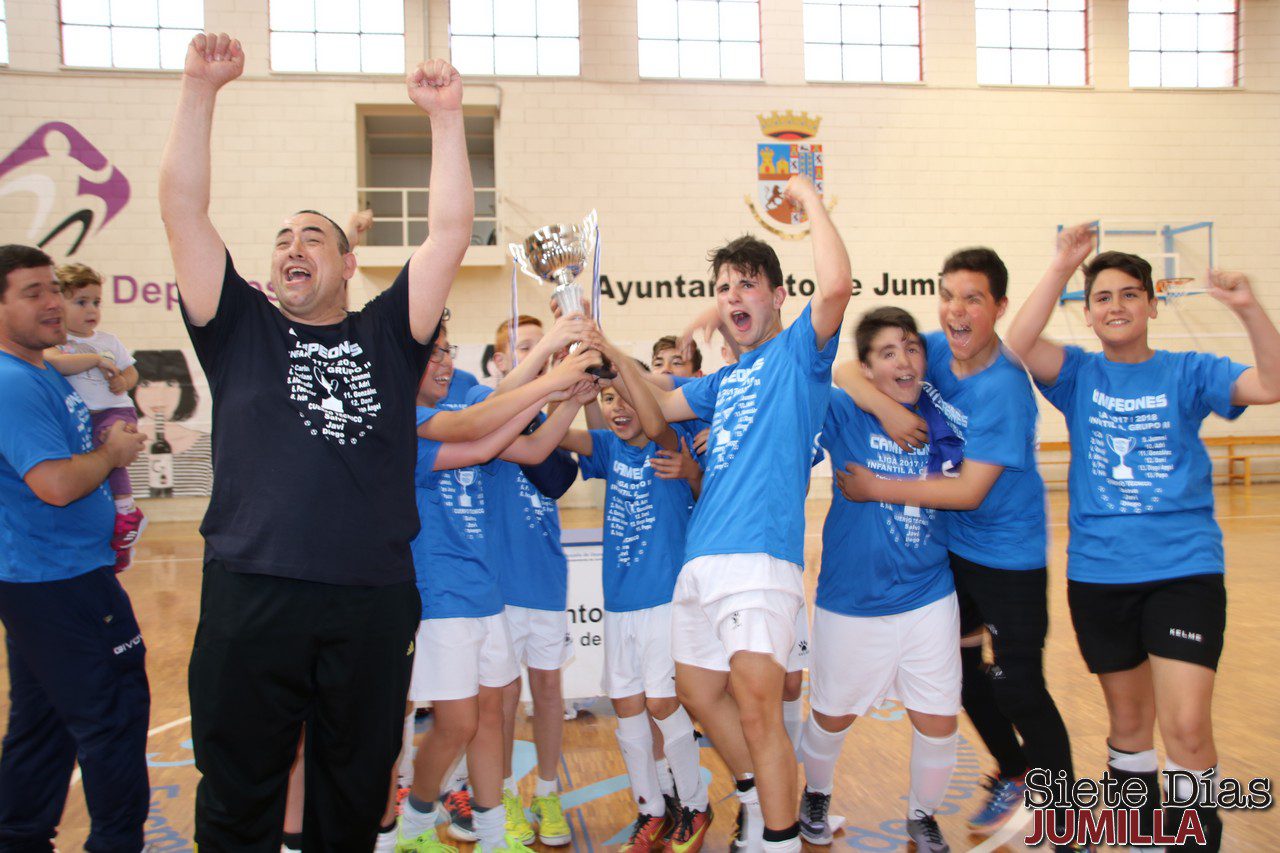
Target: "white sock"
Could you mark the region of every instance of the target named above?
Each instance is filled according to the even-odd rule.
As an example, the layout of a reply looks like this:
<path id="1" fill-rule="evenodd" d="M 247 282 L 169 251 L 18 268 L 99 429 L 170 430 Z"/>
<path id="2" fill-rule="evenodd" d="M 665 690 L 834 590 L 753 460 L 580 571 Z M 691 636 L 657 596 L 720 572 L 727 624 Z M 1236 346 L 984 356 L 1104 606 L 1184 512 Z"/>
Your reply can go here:
<path id="1" fill-rule="evenodd" d="M 119 496 L 114 499 L 117 514 L 126 514 L 134 510 L 136 506 L 134 498 L 131 494 L 126 496 Z"/>
<path id="2" fill-rule="evenodd" d="M 411 787 L 414 775 L 413 761 L 416 748 L 414 741 L 414 714 L 412 711 L 405 717 L 402 735 L 402 746 L 397 765 L 397 783 L 399 787 Z"/>
<path id="3" fill-rule="evenodd" d="M 812 714 L 804 727 L 799 749 L 799 758 L 805 767 L 806 788 L 817 793 L 828 794 L 832 791 L 835 767 L 848 731 L 848 727 L 838 732 L 829 732 L 820 726 Z"/>
<path id="4" fill-rule="evenodd" d="M 746 850 L 759 850 L 762 842 L 764 827 L 764 821 L 757 788 L 753 785 L 747 791 L 737 790 L 736 795 L 743 811 L 745 823 L 743 834 L 746 840 Z M 747 778 L 754 779 L 750 774 Z"/>
<path id="5" fill-rule="evenodd" d="M 519 797 L 519 788 L 514 775 L 506 777 L 504 781 L 504 790 L 510 792 L 518 797 Z"/>
<path id="6" fill-rule="evenodd" d="M 465 751 L 447 777 L 447 781 L 441 793 L 446 794 L 450 792 L 462 790 L 466 786 L 468 779 L 468 772 Z"/>
<path id="7" fill-rule="evenodd" d="M 768 853 L 800 853 L 802 847 L 800 838 L 797 836 L 790 839 L 779 841 L 762 841 L 762 849 Z"/>
<path id="8" fill-rule="evenodd" d="M 1155 773 L 1158 769 L 1158 757 L 1155 749 L 1132 753 L 1117 750 L 1108 744 L 1108 765 L 1114 769 L 1134 773 Z"/>
<path id="9" fill-rule="evenodd" d="M 926 736 L 913 727 L 912 750 L 910 760 L 910 786 L 908 819 L 917 819 L 921 813 L 932 816 L 943 802 L 957 759 L 958 732 L 939 738 Z"/>
<path id="10" fill-rule="evenodd" d="M 783 721 L 789 738 L 795 750 L 799 750 L 800 743 L 803 732 L 804 722 L 802 700 L 783 701 Z"/>
<path id="11" fill-rule="evenodd" d="M 556 793 L 558 789 L 558 783 L 556 779 L 546 780 L 539 777 L 536 780 L 535 793 L 535 797 L 544 797 Z M 652 746 L 650 746 L 650 755 L 652 750 Z"/>
<path id="12" fill-rule="evenodd" d="M 616 736 L 632 788 L 633 796 L 641 812 L 650 816 L 662 816 L 665 812 L 665 804 L 662 798 L 657 768 L 652 758 L 653 744 L 648 714 L 642 712 L 633 716 L 618 718 Z"/>
<path id="13" fill-rule="evenodd" d="M 1166 808 L 1188 808 L 1193 806 L 1182 805 L 1193 799 L 1195 804 L 1203 803 L 1204 780 L 1210 780 L 1210 791 L 1217 791 L 1218 765 L 1202 770 L 1193 770 L 1179 765 L 1167 757 L 1165 764 L 1165 773 L 1175 773 L 1171 788 L 1169 776 L 1163 776 L 1162 781 L 1166 799 L 1175 801 L 1165 803 Z"/>
<path id="14" fill-rule="evenodd" d="M 665 719 L 656 720 L 664 741 L 664 751 L 674 779 L 676 789 L 682 805 L 697 811 L 705 811 L 708 806 L 708 790 L 701 773 L 699 749 L 694 740 L 694 729 L 691 720 L 683 707 L 679 708 Z"/>
<path id="15" fill-rule="evenodd" d="M 399 835 L 404 840 L 411 840 L 429 831 L 435 826 L 437 818 L 433 802 L 429 810 L 421 810 L 412 803 L 410 799 L 406 798 L 402 805 L 403 806 L 399 821 Z"/>
<path id="16" fill-rule="evenodd" d="M 485 853 L 505 848 L 505 808 L 501 805 L 486 809 L 475 808 L 473 812 L 475 830 L 477 834 L 480 848 Z"/>
<path id="17" fill-rule="evenodd" d="M 668 759 L 665 757 L 655 760 L 655 767 L 659 785 L 663 795 L 669 797 L 676 797 L 676 791 L 674 779 Z"/>

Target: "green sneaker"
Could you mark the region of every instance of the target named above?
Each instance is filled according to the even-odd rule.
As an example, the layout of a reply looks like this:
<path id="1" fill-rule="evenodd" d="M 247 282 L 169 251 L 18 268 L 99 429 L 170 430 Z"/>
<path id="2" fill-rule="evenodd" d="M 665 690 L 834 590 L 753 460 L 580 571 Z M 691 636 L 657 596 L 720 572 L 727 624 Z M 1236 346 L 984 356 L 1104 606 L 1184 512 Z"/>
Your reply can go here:
<path id="1" fill-rule="evenodd" d="M 505 837 L 504 846 L 500 848 L 496 848 L 492 851 L 484 851 L 484 853 L 534 853 L 534 851 L 523 843 L 516 837 L 509 832 Z M 477 850 L 483 850 L 482 846 L 477 845 Z"/>
<path id="2" fill-rule="evenodd" d="M 558 792 L 554 792 L 546 796 L 534 797 L 531 809 L 538 823 L 538 838 L 541 843 L 548 846 L 567 846 L 571 840 L 571 829 L 564 815 Z"/>
<path id="3" fill-rule="evenodd" d="M 406 839 L 400 836 L 397 828 L 395 849 L 396 853 L 458 853 L 456 848 L 440 841 L 434 826 L 432 829 L 412 839 Z"/>
<path id="4" fill-rule="evenodd" d="M 503 789 L 502 800 L 505 811 L 505 827 L 508 838 L 513 838 L 521 845 L 532 843 L 535 838 L 535 832 L 526 817 L 523 805 L 519 797 L 509 789 Z"/>

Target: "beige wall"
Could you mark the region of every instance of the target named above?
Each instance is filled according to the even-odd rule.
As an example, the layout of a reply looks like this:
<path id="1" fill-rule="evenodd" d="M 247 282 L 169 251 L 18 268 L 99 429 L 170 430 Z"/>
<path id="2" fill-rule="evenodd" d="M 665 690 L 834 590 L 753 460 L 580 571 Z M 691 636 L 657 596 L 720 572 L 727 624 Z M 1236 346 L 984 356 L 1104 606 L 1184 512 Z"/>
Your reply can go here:
<path id="1" fill-rule="evenodd" d="M 933 298 L 881 298 L 871 292 L 882 276 L 929 277 L 952 248 L 980 242 L 998 248 L 1010 267 L 1012 311 L 1048 261 L 1055 225 L 1099 216 L 1170 221 L 1215 220 L 1220 265 L 1248 270 L 1273 316 L 1280 312 L 1280 3 L 1243 0 L 1241 88 L 1231 91 L 1133 91 L 1127 87 L 1126 2 L 1091 2 L 1091 86 L 1071 89 L 975 86 L 973 14 L 969 0 L 923 0 L 925 82 L 907 85 L 805 84 L 799 0 L 763 0 L 764 80 L 756 84 L 642 80 L 637 75 L 635 4 L 630 0 L 581 0 L 582 72 L 580 79 L 469 79 L 469 101 L 500 104 L 496 147 L 503 244 L 546 222 L 575 219 L 595 206 L 605 233 L 605 273 L 615 282 L 702 277 L 707 248 L 757 226 L 743 199 L 753 192 L 757 114 L 790 109 L 820 116 L 829 194 L 863 289 L 850 305 L 850 320 L 878 303 L 896 301 L 936 328 Z M 272 229 L 282 215 L 305 205 L 343 216 L 356 205 L 358 106 L 406 103 L 402 83 L 396 78 L 272 74 L 267 61 L 266 0 L 206 0 L 206 26 L 239 35 L 249 52 L 246 75 L 223 92 L 215 129 L 214 218 L 246 277 L 264 277 Z M 129 178 L 133 196 L 121 215 L 87 240 L 76 256 L 110 274 L 163 283 L 173 278 L 156 203 L 156 166 L 179 85 L 175 74 L 66 71 L 59 68 L 56 2 L 9 0 L 10 66 L 1 70 L 0 151 L 8 152 L 45 120 L 67 120 L 94 142 Z M 468 266 L 460 274 L 451 298 L 454 342 L 484 343 L 505 311 L 509 267 Z M 1249 349 L 1230 313 L 1204 296 L 1155 324 L 1157 346 L 1211 348 L 1248 361 Z M 642 345 L 681 326 L 699 300 L 635 299 L 604 306 L 606 327 L 617 339 Z M 135 349 L 186 343 L 175 311 L 138 302 L 107 306 L 104 325 Z M 447 0 L 406 0 L 408 57 L 447 52 Z M 5 240 L 30 241 L 31 196 L 0 196 L 0 228 Z M 1211 419 L 1205 433 L 1280 433 L 1280 409 L 1251 411 L 1233 426 Z M 803 278 L 812 270 L 808 243 L 775 241 L 786 269 Z M 353 292 L 358 302 L 386 284 L 393 270 L 365 268 Z M 1062 418 L 1045 406 L 1044 437 L 1064 437 Z M 66 189 L 70 169 L 51 160 L 43 167 Z M 524 305 L 544 305 L 535 285 L 522 284 Z M 1059 335 L 1079 333 L 1081 324 L 1057 318 Z M 783 308 L 788 319 L 801 307 L 797 298 Z"/>

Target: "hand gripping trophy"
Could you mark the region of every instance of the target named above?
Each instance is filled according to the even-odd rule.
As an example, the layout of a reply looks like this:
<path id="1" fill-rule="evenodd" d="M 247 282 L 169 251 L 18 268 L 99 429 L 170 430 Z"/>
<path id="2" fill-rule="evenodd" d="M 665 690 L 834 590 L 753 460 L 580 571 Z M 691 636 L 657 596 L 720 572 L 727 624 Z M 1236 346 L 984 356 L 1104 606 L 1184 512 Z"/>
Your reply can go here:
<path id="1" fill-rule="evenodd" d="M 584 268 L 591 244 L 598 241 L 597 213 L 593 210 L 579 223 L 570 225 L 554 224 L 537 229 L 521 243 L 510 243 L 508 248 L 518 268 L 526 274 L 542 283 L 555 284 L 552 296 L 564 316 L 585 313 L 582 286 L 575 281 Z M 602 365 L 588 369 L 591 373 L 601 378 L 613 378 L 616 374 L 612 366 L 602 355 Z M 570 346 L 570 352 L 574 354 L 581 346 L 581 341 Z M 599 275 L 597 251 L 595 275 Z"/>

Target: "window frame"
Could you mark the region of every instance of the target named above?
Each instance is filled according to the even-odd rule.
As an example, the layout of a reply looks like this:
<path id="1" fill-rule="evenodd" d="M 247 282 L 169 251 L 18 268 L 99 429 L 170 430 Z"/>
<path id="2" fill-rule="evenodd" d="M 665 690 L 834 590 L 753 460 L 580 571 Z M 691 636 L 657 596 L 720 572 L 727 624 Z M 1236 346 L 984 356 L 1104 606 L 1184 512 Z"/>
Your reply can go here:
<path id="1" fill-rule="evenodd" d="M 1227 91 L 1240 89 L 1241 55 L 1241 0 L 1232 0 L 1232 11 L 1228 13 L 1193 11 L 1168 11 L 1162 10 L 1133 12 L 1132 0 L 1128 0 L 1126 14 L 1127 55 L 1129 76 L 1128 81 L 1129 88 L 1138 90 Z M 1201 51 L 1198 46 L 1199 34 L 1199 17 L 1206 15 L 1219 15 L 1230 14 L 1233 19 L 1231 48 L 1229 52 L 1232 62 L 1231 82 L 1226 85 L 1200 85 L 1199 60 L 1200 54 L 1221 54 L 1229 51 L 1209 50 Z M 1155 50 L 1133 49 L 1132 18 L 1134 14 L 1153 15 L 1157 17 L 1157 29 L 1163 42 L 1162 19 L 1165 15 L 1191 16 L 1196 19 L 1197 47 L 1194 51 L 1164 50 L 1163 45 Z M 1196 57 L 1196 81 L 1195 85 L 1177 84 L 1166 85 L 1162 82 L 1154 84 L 1137 85 L 1133 84 L 1133 62 L 1134 54 L 1154 55 L 1161 60 L 1165 53 L 1190 53 Z M 1159 61 L 1161 81 L 1163 80 L 1163 62 Z"/>
<path id="2" fill-rule="evenodd" d="M 537 0 L 533 0 L 534 29 L 532 33 L 509 34 L 497 32 L 496 24 L 491 24 L 489 33 L 454 33 L 453 28 L 453 0 L 449 0 L 448 6 L 449 14 L 448 39 L 450 62 L 460 69 L 461 73 L 469 77 L 529 79 L 578 79 L 582 77 L 582 0 L 575 0 L 577 17 L 576 36 L 553 35 L 541 35 L 538 31 Z M 537 71 L 539 59 L 537 42 L 543 39 L 572 40 L 576 42 L 577 54 L 576 71 L 570 74 Z M 535 56 L 535 70 L 531 72 L 497 71 L 497 43 L 498 38 L 525 38 L 534 40 Z M 492 72 L 462 70 L 455 57 L 454 38 L 489 38 L 492 52 Z M 468 1 L 488 3 L 492 12 L 496 14 L 495 0 L 470 0 Z"/>
<path id="3" fill-rule="evenodd" d="M 410 68 L 406 58 L 407 28 L 404 0 L 400 0 L 400 31 L 393 33 L 368 31 L 362 30 L 361 9 L 357 0 L 350 0 L 356 7 L 357 29 L 353 31 L 321 30 L 315 21 L 317 0 L 311 0 L 313 26 L 309 29 L 274 29 L 271 24 L 271 7 L 274 0 L 267 0 L 267 59 L 269 73 L 274 75 L 299 76 L 316 75 L 335 76 L 383 76 L 390 77 L 403 76 Z M 318 67 L 316 44 L 321 35 L 354 36 L 361 46 L 361 65 L 360 69 L 331 70 Z M 287 68 L 275 68 L 274 36 L 278 34 L 311 35 L 313 47 L 313 65 L 317 66 L 311 69 Z M 391 36 L 400 38 L 400 70 L 365 70 L 363 66 L 363 40 L 365 36 Z"/>
<path id="4" fill-rule="evenodd" d="M 715 0 L 717 12 L 716 19 L 717 36 L 716 40 L 679 38 L 679 0 L 676 0 L 676 33 L 674 38 L 661 38 L 640 36 L 637 29 L 637 77 L 643 81 L 678 81 L 740 83 L 764 83 L 763 20 L 763 0 Z M 725 39 L 720 37 L 720 7 L 724 1 L 742 6 L 754 6 L 757 17 L 757 39 Z M 717 57 L 717 67 L 720 73 L 715 76 L 684 75 L 680 73 L 680 45 L 689 42 L 705 42 L 716 45 Z M 755 45 L 759 58 L 758 66 L 759 70 L 757 77 L 740 77 L 724 76 L 723 65 L 719 55 L 720 47 L 725 44 Z M 641 68 L 640 50 L 645 42 L 657 42 L 675 45 L 676 54 L 676 73 L 672 75 L 646 75 Z M 639 23 L 640 5 L 647 0 L 636 0 L 637 26 Z"/>
<path id="5" fill-rule="evenodd" d="M 999 82 L 976 80 L 980 87 L 1071 89 L 1089 88 L 1093 85 L 1091 35 L 1092 0 L 1081 0 L 1082 10 L 1054 10 L 1047 2 L 1044 9 L 1026 9 L 1016 8 L 1011 0 L 1004 0 L 1004 7 L 983 6 L 979 4 L 984 0 L 975 0 L 974 6 L 975 18 L 975 59 L 979 50 L 1003 50 L 1009 53 L 1010 71 L 1008 82 Z M 1046 44 L 1044 48 L 1013 45 L 1012 13 L 1021 11 L 1043 12 L 1045 16 Z M 977 29 L 977 14 L 985 9 L 1005 12 L 1010 17 L 1009 47 L 992 47 L 981 44 L 981 34 Z M 1082 15 L 1081 48 L 1055 48 L 1051 45 L 1053 33 L 1050 17 L 1054 11 L 1074 12 Z M 1047 69 L 1045 83 L 1014 80 L 1012 56 L 1014 50 L 1035 50 L 1044 52 Z M 1079 52 L 1082 56 L 1083 78 L 1080 82 L 1053 83 L 1051 59 L 1054 52 Z"/>
<path id="6" fill-rule="evenodd" d="M 843 41 L 843 26 L 840 42 L 813 42 L 806 38 L 807 33 L 802 31 L 802 43 L 806 52 L 809 46 L 833 45 L 840 48 L 841 79 L 810 78 L 806 56 L 804 73 L 806 84 L 842 84 L 903 86 L 920 85 L 925 82 L 924 67 L 923 0 L 914 0 L 914 5 L 892 4 L 881 2 L 857 4 L 857 7 L 882 9 L 889 8 L 914 8 L 916 12 L 916 40 L 915 45 L 890 44 L 883 41 L 883 26 L 877 43 L 852 43 Z M 844 47 L 875 46 L 881 50 L 879 79 L 845 78 Z M 885 80 L 883 52 L 884 47 L 915 47 L 917 54 L 917 75 L 915 80 Z M 810 0 L 802 0 L 802 14 L 806 5 L 833 6 L 839 10 L 851 4 L 834 2 L 814 2 Z"/>
<path id="7" fill-rule="evenodd" d="M 181 74 L 183 70 L 182 60 L 171 68 L 164 65 L 164 50 L 161 38 L 165 32 L 186 33 L 182 55 L 185 59 L 185 45 L 196 35 L 205 31 L 206 19 L 206 0 L 198 0 L 200 11 L 201 26 L 197 28 L 166 26 L 160 23 L 160 9 L 165 0 L 156 0 L 157 23 L 154 27 L 118 24 L 111 23 L 111 3 L 107 0 L 107 24 L 69 22 L 64 18 L 63 0 L 57 0 L 59 64 L 63 70 L 141 73 Z M 117 30 L 130 30 L 153 31 L 157 32 L 157 64 L 153 66 L 124 66 L 115 64 L 113 33 Z M 110 65 L 96 64 L 75 64 L 68 61 L 66 31 L 68 26 L 79 28 L 90 28 L 106 31 L 112 54 Z"/>

